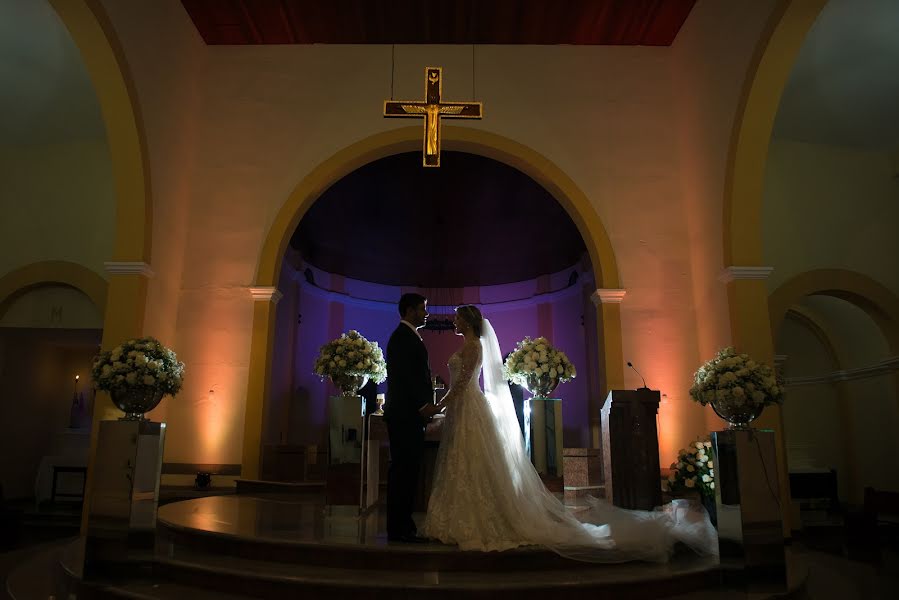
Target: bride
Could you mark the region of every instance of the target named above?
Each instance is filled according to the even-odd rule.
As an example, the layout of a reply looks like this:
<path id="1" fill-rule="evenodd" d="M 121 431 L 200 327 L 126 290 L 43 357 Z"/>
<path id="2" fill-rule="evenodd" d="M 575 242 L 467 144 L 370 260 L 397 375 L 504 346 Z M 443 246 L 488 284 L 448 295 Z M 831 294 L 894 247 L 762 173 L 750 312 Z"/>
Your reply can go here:
<path id="1" fill-rule="evenodd" d="M 499 551 L 527 545 L 542 545 L 572 559 L 602 562 L 621 562 L 631 560 L 666 561 L 679 540 L 703 555 L 717 554 L 717 537 L 703 509 L 680 500 L 650 512 L 619 509 L 602 500 L 590 499 L 591 508 L 577 517 L 546 489 L 526 454 L 509 389 L 502 375 L 502 359 L 495 331 L 474 305 L 458 306 L 454 321 L 456 334 L 463 337 L 462 347 L 448 359 L 451 377 L 450 389 L 439 404 L 447 409 L 431 495 L 421 534 L 464 550 Z M 483 363 L 484 392 L 477 383 Z"/>

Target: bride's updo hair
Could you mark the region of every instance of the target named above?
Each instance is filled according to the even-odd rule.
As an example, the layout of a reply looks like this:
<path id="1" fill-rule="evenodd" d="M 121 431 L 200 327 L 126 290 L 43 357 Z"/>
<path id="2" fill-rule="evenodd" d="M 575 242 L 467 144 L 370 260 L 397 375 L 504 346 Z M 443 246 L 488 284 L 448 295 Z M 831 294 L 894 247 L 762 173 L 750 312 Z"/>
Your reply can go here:
<path id="1" fill-rule="evenodd" d="M 482 334 L 483 324 L 483 317 L 479 309 L 473 305 L 463 305 L 456 308 L 457 314 L 463 318 L 472 328 L 475 334 L 480 338 Z"/>

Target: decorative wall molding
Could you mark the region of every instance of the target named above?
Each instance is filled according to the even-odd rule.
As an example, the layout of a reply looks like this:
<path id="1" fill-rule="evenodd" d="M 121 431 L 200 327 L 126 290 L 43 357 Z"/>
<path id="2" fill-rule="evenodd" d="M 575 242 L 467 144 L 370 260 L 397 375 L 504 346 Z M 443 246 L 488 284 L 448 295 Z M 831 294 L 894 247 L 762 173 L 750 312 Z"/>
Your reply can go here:
<path id="1" fill-rule="evenodd" d="M 120 262 L 111 261 L 103 263 L 105 271 L 111 275 L 128 275 L 137 274 L 142 275 L 148 278 L 154 277 L 155 274 L 151 267 L 146 262 Z"/>
<path id="2" fill-rule="evenodd" d="M 275 305 L 284 295 L 275 287 L 266 286 L 264 287 L 250 287 L 248 288 L 255 302 L 256 301 L 272 301 Z"/>
<path id="3" fill-rule="evenodd" d="M 395 314 L 397 309 L 396 300 L 379 300 L 356 297 L 345 293 L 330 291 L 304 281 L 300 285 L 301 291 L 329 302 L 339 302 L 349 306 L 378 310 L 385 310 Z M 494 302 L 477 302 L 473 304 L 491 311 L 498 311 L 511 310 L 529 307 L 536 303 L 550 303 L 582 293 L 582 286 L 574 285 L 563 289 L 520 299 Z M 428 310 L 432 315 L 452 313 L 455 306 L 447 306 L 429 303 Z"/>
<path id="4" fill-rule="evenodd" d="M 812 376 L 790 377 L 784 379 L 784 386 L 791 387 L 805 385 L 811 385 L 855 380 L 869 378 L 891 373 L 899 370 L 899 356 L 893 356 L 885 359 L 879 362 L 874 365 L 832 372 L 827 374 Z"/>
<path id="5" fill-rule="evenodd" d="M 764 266 L 730 266 L 723 269 L 719 275 L 719 280 L 725 283 L 728 283 L 734 280 L 764 280 L 768 278 L 775 268 Z"/>
<path id="6" fill-rule="evenodd" d="M 626 289 L 602 289 L 602 288 L 594 291 L 591 295 L 591 299 L 596 306 L 603 304 L 620 304 L 623 300 L 626 294 Z"/>

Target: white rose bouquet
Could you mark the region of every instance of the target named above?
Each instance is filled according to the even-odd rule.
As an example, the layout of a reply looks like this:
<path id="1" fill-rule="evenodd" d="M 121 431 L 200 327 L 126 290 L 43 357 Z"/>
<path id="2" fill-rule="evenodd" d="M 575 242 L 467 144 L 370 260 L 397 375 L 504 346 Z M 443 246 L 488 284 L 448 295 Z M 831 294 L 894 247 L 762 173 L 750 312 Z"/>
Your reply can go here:
<path id="1" fill-rule="evenodd" d="M 506 379 L 518 384 L 528 386 L 528 377 L 545 378 L 554 378 L 561 382 L 566 382 L 576 377 L 576 369 L 564 352 L 553 347 L 545 337 L 539 337 L 533 340 L 528 336 L 517 344 L 515 350 L 511 352 L 504 363 L 503 374 Z"/>
<path id="2" fill-rule="evenodd" d="M 334 340 L 323 345 L 315 362 L 314 373 L 322 377 L 329 377 L 335 382 L 348 376 L 353 377 L 366 377 L 377 384 L 386 380 L 386 364 L 381 350 L 377 342 L 370 342 L 356 330 L 351 330 Z"/>
<path id="3" fill-rule="evenodd" d="M 161 344 L 158 340 L 151 336 L 129 340 L 114 348 L 97 356 L 94 361 L 91 373 L 95 388 L 112 393 L 122 393 L 133 388 L 152 388 L 164 394 L 174 395 L 181 389 L 183 382 L 184 364 L 178 361 L 175 353 Z"/>
<path id="4" fill-rule="evenodd" d="M 702 405 L 712 404 L 716 411 L 723 415 L 759 412 L 764 406 L 783 403 L 783 391 L 772 368 L 765 364 L 754 361 L 746 354 L 737 354 L 733 348 L 729 347 L 720 351 L 714 358 L 702 365 L 696 373 L 694 383 L 689 392 L 691 397 Z"/>
<path id="5" fill-rule="evenodd" d="M 674 493 L 682 493 L 695 490 L 705 497 L 713 497 L 715 493 L 715 478 L 714 463 L 710 454 L 711 441 L 698 440 L 690 444 L 688 448 L 680 450 L 676 462 L 670 465 L 671 471 L 667 479 L 668 489 Z"/>

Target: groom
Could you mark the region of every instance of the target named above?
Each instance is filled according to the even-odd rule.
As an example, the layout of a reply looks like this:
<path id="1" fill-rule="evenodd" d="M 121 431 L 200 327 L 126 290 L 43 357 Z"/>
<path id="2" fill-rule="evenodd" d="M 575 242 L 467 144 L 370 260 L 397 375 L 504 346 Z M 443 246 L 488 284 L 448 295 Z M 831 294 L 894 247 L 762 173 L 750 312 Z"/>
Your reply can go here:
<path id="1" fill-rule="evenodd" d="M 433 402 L 433 394 L 427 351 L 417 330 L 425 324 L 428 316 L 425 296 L 408 292 L 399 299 L 398 310 L 402 320 L 390 338 L 387 347 L 387 394 L 383 417 L 388 429 L 390 444 L 390 463 L 387 494 L 387 531 L 389 541 L 422 542 L 426 540 L 417 536 L 416 526 L 412 519 L 414 499 L 423 450 L 425 424 L 439 410 Z"/>

